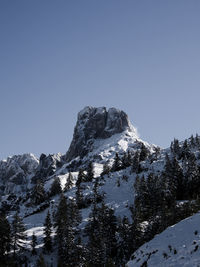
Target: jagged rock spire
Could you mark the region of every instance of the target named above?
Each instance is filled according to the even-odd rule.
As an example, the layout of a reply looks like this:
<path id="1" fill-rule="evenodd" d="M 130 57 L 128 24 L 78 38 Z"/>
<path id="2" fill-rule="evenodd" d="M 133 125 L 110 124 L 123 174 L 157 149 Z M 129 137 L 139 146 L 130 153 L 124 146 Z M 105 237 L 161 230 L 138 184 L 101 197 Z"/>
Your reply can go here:
<path id="1" fill-rule="evenodd" d="M 88 106 L 78 113 L 77 122 L 74 131 L 73 139 L 70 146 L 68 151 L 66 154 L 66 160 L 69 161 L 78 156 L 83 157 L 92 149 L 92 145 L 95 139 L 101 138 L 102 139 L 108 138 L 117 133 L 120 133 L 128 129 L 128 130 L 137 132 L 130 123 L 127 114 L 123 111 L 119 110 L 115 108 L 111 108 L 107 110 L 106 107 L 101 107 L 97 108 Z"/>

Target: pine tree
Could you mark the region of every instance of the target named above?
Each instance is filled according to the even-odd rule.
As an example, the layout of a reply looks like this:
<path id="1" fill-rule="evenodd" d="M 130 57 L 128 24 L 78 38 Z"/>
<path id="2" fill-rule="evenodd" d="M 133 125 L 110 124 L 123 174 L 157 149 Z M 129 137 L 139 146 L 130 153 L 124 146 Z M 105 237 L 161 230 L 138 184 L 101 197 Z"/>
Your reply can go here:
<path id="1" fill-rule="evenodd" d="M 48 211 L 45 221 L 44 226 L 44 251 L 48 253 L 50 253 L 52 250 L 52 240 L 51 236 L 52 232 L 52 226 L 50 212 Z"/>
<path id="2" fill-rule="evenodd" d="M 132 252 L 131 247 L 132 249 L 132 245 L 133 239 L 132 241 L 131 225 L 127 217 L 125 216 L 119 224 L 119 243 L 118 248 L 119 246 L 118 252 L 117 259 L 118 257 L 118 262 L 120 262 L 122 266 L 127 262 L 130 257 Z"/>
<path id="3" fill-rule="evenodd" d="M 122 168 L 124 168 L 128 167 L 132 165 L 132 156 L 129 150 L 127 151 L 129 152 L 124 152 L 122 159 Z"/>
<path id="4" fill-rule="evenodd" d="M 181 150 L 180 152 L 179 140 L 174 138 L 174 140 L 175 141 L 171 142 L 171 147 L 170 145 L 171 152 L 175 155 L 173 156 L 177 156 L 179 159 L 180 155 Z"/>
<path id="5" fill-rule="evenodd" d="M 99 207 L 96 206 L 94 202 L 91 213 L 89 217 L 89 221 L 85 229 L 85 232 L 88 237 L 87 250 L 87 260 L 90 265 L 88 266 L 103 266 L 108 263 L 110 258 L 116 259 L 117 252 L 116 229 L 117 224 L 116 223 L 116 218 L 113 210 L 106 207 L 104 203 Z"/>
<path id="6" fill-rule="evenodd" d="M 112 167 L 112 171 L 119 171 L 121 168 L 121 161 L 118 153 L 115 154 L 114 162 Z"/>
<path id="7" fill-rule="evenodd" d="M 84 207 L 83 196 L 83 188 L 81 184 L 78 184 L 77 186 L 75 196 L 76 194 L 76 202 L 79 208 L 80 209 Z"/>
<path id="8" fill-rule="evenodd" d="M 101 230 L 100 222 L 98 219 L 98 209 L 96 203 L 94 203 L 92 207 L 91 214 L 90 212 L 88 224 L 86 226 L 84 230 L 85 234 L 88 236 L 87 249 L 86 257 L 88 265 L 89 266 L 104 266 L 105 262 L 105 253 L 103 239 L 102 239 L 100 230 Z"/>
<path id="9" fill-rule="evenodd" d="M 73 183 L 73 174 L 72 176 L 71 172 L 69 172 L 66 182 L 64 189 L 64 192 L 66 192 L 72 187 Z"/>
<path id="10" fill-rule="evenodd" d="M 128 167 L 128 161 L 127 154 L 128 153 L 124 152 L 122 158 L 121 163 L 122 161 L 121 166 L 123 170 L 125 168 Z"/>
<path id="11" fill-rule="evenodd" d="M 88 165 L 87 171 L 87 175 L 85 175 L 84 181 L 87 182 L 91 182 L 93 180 L 94 176 L 93 164 L 91 161 Z"/>
<path id="12" fill-rule="evenodd" d="M 139 161 L 140 156 L 138 151 L 137 150 L 133 158 L 132 169 L 133 172 L 138 173 L 139 169 L 140 162 Z"/>
<path id="13" fill-rule="evenodd" d="M 132 164 L 132 159 L 133 161 L 132 156 L 132 155 L 130 151 L 128 149 L 127 158 L 127 166 L 131 166 Z"/>
<path id="14" fill-rule="evenodd" d="M 142 243 L 142 231 L 140 223 L 140 215 L 139 215 L 136 207 L 130 207 L 131 214 L 132 220 L 132 222 L 130 228 L 130 233 L 131 231 L 130 238 L 133 240 L 131 241 L 133 242 L 129 243 L 129 247 L 132 252 L 136 250 Z"/>
<path id="15" fill-rule="evenodd" d="M 11 232 L 10 225 L 4 214 L 0 214 L 0 261 L 1 263 L 5 263 L 7 261 L 6 258 L 6 254 L 10 251 L 11 243 Z"/>
<path id="16" fill-rule="evenodd" d="M 160 154 L 160 148 L 158 147 L 154 147 L 154 152 L 155 150 L 154 154 L 155 158 L 154 158 L 157 162 L 158 157 Z"/>
<path id="17" fill-rule="evenodd" d="M 46 192 L 45 192 L 43 183 L 39 181 L 37 181 L 36 185 L 33 187 L 31 195 L 32 202 L 36 205 L 40 204 L 45 201 L 46 197 Z"/>
<path id="18" fill-rule="evenodd" d="M 50 190 L 50 194 L 49 192 L 50 196 L 54 196 L 61 193 L 62 192 L 61 183 L 60 185 L 60 180 L 57 176 L 55 179 L 54 177 L 54 180 L 52 184 Z"/>
<path id="19" fill-rule="evenodd" d="M 198 135 L 199 134 L 196 134 L 195 139 L 195 143 L 199 149 L 200 143 L 200 139 Z"/>
<path id="20" fill-rule="evenodd" d="M 197 198 L 197 196 L 200 196 L 200 178 L 199 180 L 200 175 L 200 171 L 196 161 L 196 157 L 195 157 L 194 153 L 191 152 L 188 157 L 187 166 L 187 168 L 185 174 L 185 179 L 187 182 L 187 189 L 189 198 Z"/>
<path id="21" fill-rule="evenodd" d="M 195 140 L 193 135 L 192 134 L 190 138 L 191 146 L 191 147 L 195 147 Z"/>
<path id="22" fill-rule="evenodd" d="M 79 208 L 82 208 L 84 206 L 83 203 L 83 188 L 82 183 L 85 178 L 85 175 L 83 170 L 81 169 L 80 168 L 78 175 L 78 177 L 76 183 L 76 202 Z"/>
<path id="23" fill-rule="evenodd" d="M 36 255 L 37 254 L 36 249 L 37 242 L 37 238 L 34 232 L 33 232 L 32 236 L 31 245 L 31 249 L 32 255 Z"/>
<path id="24" fill-rule="evenodd" d="M 12 232 L 13 246 L 14 258 L 16 254 L 16 250 L 19 249 L 23 248 L 23 244 L 26 239 L 25 228 L 24 224 L 21 217 L 19 216 L 18 212 L 16 212 L 13 218 L 12 225 Z"/>
<path id="25" fill-rule="evenodd" d="M 83 182 L 84 182 L 85 176 L 84 170 L 83 169 L 79 169 L 78 175 L 76 183 L 76 187 L 77 186 Z"/>
<path id="26" fill-rule="evenodd" d="M 149 153 L 149 151 L 146 146 L 142 143 L 141 144 L 141 148 L 139 161 L 143 161 L 148 157 Z"/>
<path id="27" fill-rule="evenodd" d="M 58 246 L 58 253 L 61 257 L 63 256 L 64 258 L 64 241 L 65 241 L 64 237 L 63 233 L 64 235 L 65 224 L 67 220 L 67 212 L 66 212 L 68 207 L 67 206 L 67 202 L 65 196 L 62 194 L 61 194 L 57 210 L 55 217 L 55 225 L 54 225 L 56 228 L 56 239 Z"/>
<path id="28" fill-rule="evenodd" d="M 80 221 L 80 214 L 78 209 L 74 201 L 72 200 L 67 200 L 63 194 L 62 193 L 59 203 L 57 211 L 55 218 L 56 236 L 56 240 L 58 245 L 58 251 L 59 259 L 61 259 L 64 266 L 75 266 L 76 260 L 77 255 L 78 245 L 76 238 L 76 227 Z"/>
<path id="29" fill-rule="evenodd" d="M 190 153 L 188 144 L 187 139 L 186 139 L 183 144 L 181 152 L 181 157 L 180 158 L 186 159 L 188 157 L 189 153 Z"/>
<path id="30" fill-rule="evenodd" d="M 141 222 L 147 219 L 148 219 L 149 213 L 150 202 L 148 190 L 146 181 L 143 175 L 141 179 L 137 178 L 135 182 L 134 189 L 135 187 L 135 202 L 134 200 L 136 211 L 137 209 L 137 214 L 138 218 Z"/>

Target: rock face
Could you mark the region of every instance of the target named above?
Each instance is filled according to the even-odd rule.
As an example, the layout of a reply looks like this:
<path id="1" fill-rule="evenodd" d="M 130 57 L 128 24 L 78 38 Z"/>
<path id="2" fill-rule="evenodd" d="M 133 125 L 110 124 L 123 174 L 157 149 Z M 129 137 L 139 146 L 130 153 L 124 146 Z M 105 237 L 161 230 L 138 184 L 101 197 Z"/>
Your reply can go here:
<path id="1" fill-rule="evenodd" d="M 23 155 L 17 155 L 7 158 L 7 160 L 0 161 L 0 192 L 3 191 L 6 193 L 14 192 L 13 193 L 25 185 L 28 181 L 28 177 L 32 175 L 35 171 L 38 166 L 38 159 L 32 154 L 25 154 Z"/>
<path id="2" fill-rule="evenodd" d="M 95 139 L 103 139 L 108 138 L 115 134 L 120 133 L 126 130 L 132 130 L 132 127 L 129 121 L 126 113 L 122 111 L 115 108 L 111 108 L 107 110 L 105 107 L 96 108 L 88 106 L 78 113 L 78 117 L 76 125 L 74 131 L 73 139 L 70 146 L 68 151 L 66 154 L 66 160 L 69 161 L 79 156 L 81 158 L 85 156 L 92 148 L 93 143 Z"/>
<path id="3" fill-rule="evenodd" d="M 35 169 L 35 174 L 32 178 L 32 182 L 35 183 L 39 180 L 44 182 L 45 178 L 49 176 L 53 175 L 58 167 L 61 167 L 62 163 L 62 157 L 61 153 L 56 153 L 58 154 L 51 154 L 47 156 L 45 154 L 41 154 L 39 161 L 39 164 L 36 170 Z"/>

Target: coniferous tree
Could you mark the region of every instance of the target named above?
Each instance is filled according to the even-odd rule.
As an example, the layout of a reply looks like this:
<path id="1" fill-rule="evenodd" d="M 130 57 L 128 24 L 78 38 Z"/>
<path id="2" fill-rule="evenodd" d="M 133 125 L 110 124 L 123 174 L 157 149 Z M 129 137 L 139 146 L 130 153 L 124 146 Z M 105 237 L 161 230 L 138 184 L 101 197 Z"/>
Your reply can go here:
<path id="1" fill-rule="evenodd" d="M 67 214 L 66 210 L 68 209 L 67 204 L 67 202 L 65 196 L 62 194 L 61 194 L 57 210 L 55 217 L 55 225 L 54 225 L 56 228 L 56 242 L 58 246 L 58 253 L 60 257 L 64 256 L 65 241 L 64 236 L 64 232 L 65 224 L 67 220 Z"/>
<path id="2" fill-rule="evenodd" d="M 72 187 L 73 183 L 73 174 L 72 176 L 71 172 L 69 172 L 66 182 L 64 189 L 64 192 L 66 192 Z"/>
<path id="3" fill-rule="evenodd" d="M 52 232 L 52 226 L 50 212 L 48 211 L 45 221 L 44 226 L 45 227 L 44 230 L 44 251 L 48 253 L 50 253 L 52 250 L 52 240 L 51 236 Z"/>
<path id="4" fill-rule="evenodd" d="M 142 176 L 143 177 L 139 179 L 137 178 L 134 186 L 135 190 L 135 199 L 134 204 L 135 202 L 135 207 L 137 210 L 137 215 L 140 220 L 141 221 L 145 220 L 148 218 L 149 214 L 149 209 L 150 205 L 149 198 L 148 190 L 145 178 Z"/>
<path id="5" fill-rule="evenodd" d="M 61 193 L 62 192 L 61 183 L 60 185 L 60 180 L 57 176 L 55 179 L 54 177 L 54 180 L 51 186 L 50 191 L 50 196 L 54 196 Z"/>
<path id="6" fill-rule="evenodd" d="M 5 263 L 7 261 L 6 256 L 9 251 L 10 251 L 11 243 L 11 232 L 10 225 L 5 215 L 4 214 L 0 214 L 0 261 L 1 263 Z"/>
<path id="7" fill-rule="evenodd" d="M 99 207 L 94 202 L 91 213 L 89 221 L 85 229 L 85 233 L 88 235 L 87 252 L 87 257 L 88 263 L 92 266 L 103 266 L 109 263 L 110 259 L 116 259 L 117 255 L 117 246 L 116 233 L 117 223 L 115 215 L 113 210 L 106 207 L 104 203 Z"/>
<path id="8" fill-rule="evenodd" d="M 45 192 L 43 183 L 41 181 L 37 181 L 37 182 L 33 188 L 32 190 L 31 197 L 32 202 L 36 205 L 40 204 L 45 201 L 46 197 L 46 192 Z"/>
<path id="9" fill-rule="evenodd" d="M 139 167 L 140 163 L 139 158 L 140 160 L 140 156 L 138 151 L 137 150 L 133 158 L 132 169 L 133 172 L 138 173 L 139 171 Z"/>
<path id="10" fill-rule="evenodd" d="M 177 190 L 177 181 L 174 177 L 174 172 L 176 171 L 174 167 L 175 165 L 175 157 L 173 158 L 174 160 L 170 160 L 169 156 L 170 155 L 166 154 L 165 159 L 165 165 L 164 169 L 163 174 L 162 174 L 165 180 L 166 188 L 166 190 L 168 190 L 170 196 L 172 201 L 174 202 L 176 198 Z M 177 166 L 178 168 L 178 165 Z"/>
<path id="11" fill-rule="evenodd" d="M 76 227 L 77 225 L 80 221 L 80 214 L 76 205 L 73 200 L 67 200 L 63 194 L 62 193 L 59 203 L 56 215 L 55 216 L 56 238 L 56 239 L 58 246 L 58 251 L 59 259 L 61 259 L 63 264 L 63 266 L 75 266 L 76 262 L 77 253 L 78 247 L 78 243 L 76 239 Z"/>
<path id="12" fill-rule="evenodd" d="M 93 188 L 93 203 L 98 203 L 101 198 L 101 196 L 98 189 L 99 189 L 99 179 L 98 176 L 95 180 L 95 182 Z"/>
<path id="13" fill-rule="evenodd" d="M 160 155 L 160 148 L 158 147 L 154 147 L 154 152 L 155 150 L 154 155 L 155 156 L 154 160 L 158 160 L 158 156 Z"/>
<path id="14" fill-rule="evenodd" d="M 195 140 L 193 135 L 191 135 L 190 139 L 191 147 L 195 147 Z"/>
<path id="15" fill-rule="evenodd" d="M 170 145 L 171 152 L 175 155 L 173 156 L 177 156 L 179 159 L 180 155 L 181 150 L 180 152 L 179 140 L 174 138 L 174 140 L 175 141 L 171 142 L 171 147 Z"/>
<path id="16" fill-rule="evenodd" d="M 37 254 L 36 249 L 37 242 L 37 238 L 34 232 L 33 232 L 32 236 L 31 245 L 31 249 L 32 255 L 36 255 Z"/>
<path id="17" fill-rule="evenodd" d="M 22 249 L 23 248 L 23 244 L 26 239 L 25 228 L 22 218 L 19 216 L 18 212 L 16 212 L 13 218 L 12 225 L 12 231 L 13 247 L 14 257 L 15 257 L 17 248 L 18 249 Z"/>
<path id="18" fill-rule="evenodd" d="M 139 215 L 136 207 L 130 207 L 131 214 L 132 220 L 132 222 L 130 228 L 130 237 L 132 240 L 133 241 L 129 243 L 130 245 L 129 247 L 132 252 L 134 252 L 142 243 L 142 231 L 140 221 L 141 223 L 140 217 L 140 213 Z"/>
<path id="19" fill-rule="evenodd" d="M 78 208 L 82 208 L 84 207 L 83 198 L 83 188 L 81 183 L 78 183 L 76 187 L 76 194 L 75 192 L 76 198 L 76 202 L 78 206 Z"/>
<path id="20" fill-rule="evenodd" d="M 184 160 L 188 157 L 189 153 L 189 148 L 187 140 L 185 140 L 182 147 L 181 154 L 181 158 L 185 159 Z"/>
<path id="21" fill-rule="evenodd" d="M 130 151 L 128 149 L 127 158 L 127 166 L 131 166 L 132 164 L 132 155 Z"/>
<path id="22" fill-rule="evenodd" d="M 195 157 L 194 153 L 190 153 L 188 157 L 187 164 L 187 168 L 185 174 L 185 179 L 187 182 L 187 187 L 189 198 L 197 198 L 197 196 L 200 196 L 200 178 L 199 180 L 200 175 L 200 171 L 196 161 L 196 157 Z"/>
<path id="23" fill-rule="evenodd" d="M 149 153 L 149 151 L 146 146 L 142 143 L 141 144 L 141 148 L 139 161 L 143 161 L 148 157 Z"/>
<path id="24" fill-rule="evenodd" d="M 105 264 L 105 260 L 104 245 L 103 240 L 101 237 L 100 229 L 101 229 L 100 225 L 100 221 L 98 219 L 98 208 L 96 204 L 97 203 L 94 203 L 90 214 L 89 217 L 89 221 L 85 228 L 85 233 L 88 237 L 87 247 L 87 251 L 86 255 L 88 266 L 94 266 L 94 265 L 98 266 L 102 266 Z"/>
<path id="25" fill-rule="evenodd" d="M 121 164 L 122 169 L 126 168 L 127 166 L 128 168 L 128 163 L 127 154 L 128 153 L 124 152 L 122 157 Z"/>
<path id="26" fill-rule="evenodd" d="M 93 180 L 94 176 L 93 163 L 91 162 L 88 164 L 87 173 L 85 176 L 84 181 L 87 182 L 91 182 Z"/>
<path id="27" fill-rule="evenodd" d="M 116 260 L 117 254 L 117 240 L 116 236 L 117 228 L 117 221 L 116 217 L 114 213 L 114 210 L 105 206 L 104 201 L 101 205 L 100 209 L 99 218 L 102 224 L 103 234 L 105 245 L 104 244 L 105 248 L 106 262 L 107 264 L 111 258 Z"/>
<path id="28" fill-rule="evenodd" d="M 195 139 L 195 143 L 199 149 L 200 144 L 200 140 L 198 134 L 196 134 Z"/>
<path id="29" fill-rule="evenodd" d="M 79 169 L 78 175 L 76 183 L 76 186 L 80 185 L 83 181 L 84 183 L 85 175 L 84 170 L 83 169 Z"/>
<path id="30" fill-rule="evenodd" d="M 112 167 L 112 171 L 119 171 L 121 168 L 121 160 L 118 153 L 115 154 L 114 162 Z"/>
<path id="31" fill-rule="evenodd" d="M 133 252 L 131 248 L 132 248 L 132 242 L 133 242 L 132 238 L 131 225 L 127 217 L 125 215 L 122 220 L 119 224 L 119 243 L 118 248 L 119 246 L 118 253 L 118 260 L 121 264 L 121 265 L 126 263 L 130 257 L 132 252 Z"/>

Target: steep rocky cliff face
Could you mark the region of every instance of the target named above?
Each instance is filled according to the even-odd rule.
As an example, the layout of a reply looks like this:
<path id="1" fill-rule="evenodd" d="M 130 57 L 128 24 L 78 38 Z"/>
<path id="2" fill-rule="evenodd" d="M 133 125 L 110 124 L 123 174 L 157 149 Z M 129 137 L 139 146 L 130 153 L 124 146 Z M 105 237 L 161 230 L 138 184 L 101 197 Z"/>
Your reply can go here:
<path id="1" fill-rule="evenodd" d="M 85 156 L 88 152 L 92 151 L 95 140 L 100 139 L 105 139 L 110 137 L 115 134 L 120 133 L 126 130 L 133 132 L 136 136 L 136 130 L 131 124 L 126 113 L 122 111 L 115 108 L 111 108 L 107 110 L 105 107 L 96 108 L 92 107 L 87 107 L 78 113 L 77 123 L 74 130 L 73 140 L 72 141 L 68 151 L 66 154 L 66 160 L 69 161 L 79 156 L 81 158 Z"/>
<path id="2" fill-rule="evenodd" d="M 31 180 L 32 180 L 32 183 L 36 183 L 39 180 L 44 182 L 45 180 L 48 176 L 52 176 L 55 172 L 57 168 L 61 167 L 63 163 L 61 153 L 56 153 L 58 154 L 51 154 L 49 155 L 41 154 L 38 167 L 35 169 L 35 173 Z"/>
<path id="3" fill-rule="evenodd" d="M 39 162 L 37 158 L 32 154 L 25 154 L 23 155 L 17 155 L 10 157 L 7 158 L 7 160 L 0 161 L 0 190 L 6 194 L 13 193 L 17 193 L 15 192 L 19 191 L 24 188 L 24 186 L 28 183 L 29 179 L 34 173 L 38 166 Z"/>

